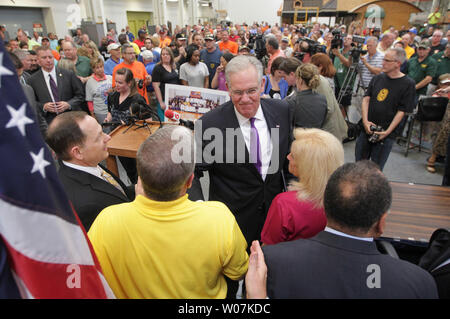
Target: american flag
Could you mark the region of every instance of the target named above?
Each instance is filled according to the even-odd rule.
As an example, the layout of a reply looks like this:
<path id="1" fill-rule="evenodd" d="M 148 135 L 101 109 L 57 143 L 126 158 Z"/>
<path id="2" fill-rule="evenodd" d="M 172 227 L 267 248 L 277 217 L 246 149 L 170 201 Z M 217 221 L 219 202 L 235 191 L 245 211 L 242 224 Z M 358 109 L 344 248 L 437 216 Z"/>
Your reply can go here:
<path id="1" fill-rule="evenodd" d="M 35 115 L 24 94 L 12 63 L 0 38 L 0 227 L 0 298 L 115 298 L 102 274 L 100 266 L 85 232 L 58 179 L 52 157 L 41 136 Z"/>

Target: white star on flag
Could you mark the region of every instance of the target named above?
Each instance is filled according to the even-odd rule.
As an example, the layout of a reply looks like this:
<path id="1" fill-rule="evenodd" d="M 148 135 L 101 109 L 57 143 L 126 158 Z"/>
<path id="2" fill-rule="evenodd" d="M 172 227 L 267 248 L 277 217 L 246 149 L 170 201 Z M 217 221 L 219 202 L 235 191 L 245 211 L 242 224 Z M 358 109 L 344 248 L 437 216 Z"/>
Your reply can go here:
<path id="1" fill-rule="evenodd" d="M 38 154 L 34 154 L 33 152 L 30 152 L 31 157 L 32 156 L 34 163 L 34 165 L 31 172 L 32 174 L 38 171 L 39 171 L 43 178 L 45 178 L 45 167 L 50 165 L 51 163 L 45 160 L 44 157 L 44 148 L 41 148 Z"/>
<path id="2" fill-rule="evenodd" d="M 23 103 L 19 109 L 20 110 L 16 110 L 12 107 L 8 105 L 7 104 L 7 108 L 11 115 L 11 120 L 7 123 L 6 128 L 17 127 L 23 136 L 25 137 L 25 125 L 29 124 L 34 123 L 34 121 L 26 116 L 25 114 L 26 110 L 26 103 Z"/>
<path id="3" fill-rule="evenodd" d="M 1 87 L 1 76 L 4 75 L 13 75 L 14 73 L 10 70 L 7 68 L 3 66 L 3 54 L 5 53 L 0 53 L 0 89 Z"/>

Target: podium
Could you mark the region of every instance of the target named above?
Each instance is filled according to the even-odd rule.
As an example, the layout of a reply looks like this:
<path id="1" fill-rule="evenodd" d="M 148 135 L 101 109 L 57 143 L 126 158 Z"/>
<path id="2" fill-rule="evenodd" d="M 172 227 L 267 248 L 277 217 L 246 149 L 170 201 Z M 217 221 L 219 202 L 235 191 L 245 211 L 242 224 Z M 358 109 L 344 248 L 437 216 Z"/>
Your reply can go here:
<path id="1" fill-rule="evenodd" d="M 144 141 L 160 127 L 160 124 L 154 121 L 147 121 L 147 127 L 139 128 L 137 127 L 145 122 L 143 121 L 136 121 L 136 124 L 131 127 L 124 125 L 119 126 L 110 133 L 111 139 L 108 143 L 108 149 L 109 155 L 106 161 L 107 168 L 117 176 L 119 176 L 117 161 L 115 156 L 120 156 L 132 158 L 136 158 L 137 151 L 142 143 Z M 196 114 L 185 112 L 179 112 L 183 120 L 191 120 L 193 121 L 201 117 L 202 114 Z M 162 122 L 162 125 L 178 125 L 178 123 L 173 121 Z"/>

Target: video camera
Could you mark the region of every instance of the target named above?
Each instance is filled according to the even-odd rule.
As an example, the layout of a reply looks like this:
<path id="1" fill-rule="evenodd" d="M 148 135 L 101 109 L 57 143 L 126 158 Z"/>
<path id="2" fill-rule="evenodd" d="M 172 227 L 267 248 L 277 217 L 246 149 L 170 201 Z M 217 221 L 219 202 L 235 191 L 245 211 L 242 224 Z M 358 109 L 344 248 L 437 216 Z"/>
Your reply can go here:
<path id="1" fill-rule="evenodd" d="M 293 56 L 302 62 L 306 53 L 309 53 L 310 55 L 311 56 L 317 53 L 326 53 L 326 46 L 319 43 L 309 38 L 305 37 L 298 39 L 297 42 L 301 51 L 299 52 L 294 52 Z M 305 46 L 302 46 L 302 42 L 306 42 L 308 46 L 305 49 Z"/>
<path id="2" fill-rule="evenodd" d="M 331 49 L 329 50 L 338 49 L 342 47 L 343 47 L 343 38 L 342 34 L 340 30 L 333 30 L 332 32 L 333 38 L 331 42 Z"/>
<path id="3" fill-rule="evenodd" d="M 367 54 L 367 50 L 363 50 L 362 47 L 365 41 L 365 38 L 361 36 L 353 36 L 352 39 L 352 44 L 351 44 L 353 48 L 349 53 L 351 56 L 354 64 L 358 62 L 361 55 L 363 55 Z M 355 44 L 356 42 L 356 46 Z"/>
<path id="4" fill-rule="evenodd" d="M 251 35 L 250 36 L 248 46 L 249 48 L 254 50 L 256 58 L 261 61 L 267 54 L 267 50 L 265 46 L 265 42 L 264 37 L 262 34 L 253 34 Z"/>

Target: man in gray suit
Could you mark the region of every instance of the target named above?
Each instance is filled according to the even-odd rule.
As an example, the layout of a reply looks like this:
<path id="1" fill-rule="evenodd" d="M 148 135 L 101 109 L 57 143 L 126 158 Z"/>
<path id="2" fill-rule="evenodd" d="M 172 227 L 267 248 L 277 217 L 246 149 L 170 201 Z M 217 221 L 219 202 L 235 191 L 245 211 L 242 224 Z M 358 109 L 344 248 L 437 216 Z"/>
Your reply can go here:
<path id="1" fill-rule="evenodd" d="M 387 215 L 392 201 L 392 192 L 389 183 L 375 164 L 368 161 L 361 161 L 356 163 L 348 163 L 337 169 L 330 178 L 325 191 L 324 206 L 328 221 L 326 229 L 312 238 L 265 246 L 261 249 L 256 241 L 252 244 L 249 270 L 246 279 L 248 297 L 256 298 L 298 298 L 438 298 L 436 285 L 430 274 L 414 264 L 379 253 L 373 239 L 379 237 L 383 232 Z M 267 285 L 264 283 L 267 273 Z M 264 258 L 267 264 L 265 269 Z"/>
<path id="2" fill-rule="evenodd" d="M 38 62 L 42 69 L 33 74 L 27 83 L 34 89 L 36 97 L 37 108 L 42 112 L 47 122 L 50 123 L 57 114 L 73 110 L 81 110 L 85 101 L 85 95 L 82 83 L 77 77 L 74 72 L 54 67 L 54 58 L 50 48 L 39 47 L 36 51 L 38 58 Z"/>

